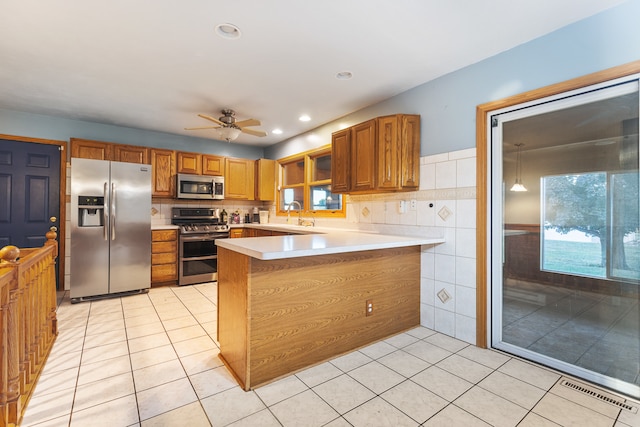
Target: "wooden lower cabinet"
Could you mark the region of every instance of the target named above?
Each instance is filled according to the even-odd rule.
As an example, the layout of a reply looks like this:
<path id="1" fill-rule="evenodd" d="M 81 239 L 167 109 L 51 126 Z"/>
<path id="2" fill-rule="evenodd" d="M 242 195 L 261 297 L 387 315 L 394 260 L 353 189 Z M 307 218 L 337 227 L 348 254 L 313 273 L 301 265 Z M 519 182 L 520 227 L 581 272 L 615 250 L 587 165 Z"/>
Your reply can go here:
<path id="1" fill-rule="evenodd" d="M 152 230 L 152 250 L 151 273 L 151 283 L 152 287 L 167 285 L 176 285 L 178 280 L 178 266 L 177 262 L 178 256 L 178 230 Z"/>
<path id="2" fill-rule="evenodd" d="M 243 237 L 255 237 L 276 236 L 285 235 L 288 233 L 280 234 L 275 234 L 273 231 L 269 230 L 263 230 L 259 228 L 247 228 L 245 231 L 245 236 Z"/>
<path id="3" fill-rule="evenodd" d="M 220 356 L 233 373 L 243 389 L 248 390 L 415 327 L 420 324 L 420 246 L 270 260 L 261 260 L 223 248 L 219 248 L 218 295 L 218 338 L 220 345 Z M 367 316 L 367 304 L 372 303 L 373 311 Z"/>
<path id="4" fill-rule="evenodd" d="M 246 237 L 245 229 L 241 228 L 232 228 L 234 229 L 230 229 L 230 238 L 237 238 L 248 237 L 247 235 Z"/>
<path id="5" fill-rule="evenodd" d="M 236 228 L 230 229 L 230 238 L 253 237 L 279 236 L 283 236 L 292 234 L 296 234 L 294 233 L 285 232 L 279 231 L 271 230 L 256 228 L 250 227 L 252 228 Z"/>

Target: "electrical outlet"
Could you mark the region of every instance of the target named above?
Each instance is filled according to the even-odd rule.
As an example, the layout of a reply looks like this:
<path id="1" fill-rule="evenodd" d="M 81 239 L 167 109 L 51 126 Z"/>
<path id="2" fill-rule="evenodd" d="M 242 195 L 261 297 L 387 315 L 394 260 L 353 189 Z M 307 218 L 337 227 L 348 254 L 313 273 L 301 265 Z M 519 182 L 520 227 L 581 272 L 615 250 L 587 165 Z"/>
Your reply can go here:
<path id="1" fill-rule="evenodd" d="M 406 203 L 404 200 L 400 200 L 399 202 L 398 200 L 398 213 L 403 214 L 406 212 Z"/>
<path id="2" fill-rule="evenodd" d="M 410 210 L 412 211 L 416 211 L 417 207 L 417 200 L 415 199 L 411 199 L 410 202 Z"/>
<path id="3" fill-rule="evenodd" d="M 373 314 L 373 308 L 374 310 L 373 301 L 371 300 L 367 300 L 366 303 L 366 316 L 369 316 Z"/>

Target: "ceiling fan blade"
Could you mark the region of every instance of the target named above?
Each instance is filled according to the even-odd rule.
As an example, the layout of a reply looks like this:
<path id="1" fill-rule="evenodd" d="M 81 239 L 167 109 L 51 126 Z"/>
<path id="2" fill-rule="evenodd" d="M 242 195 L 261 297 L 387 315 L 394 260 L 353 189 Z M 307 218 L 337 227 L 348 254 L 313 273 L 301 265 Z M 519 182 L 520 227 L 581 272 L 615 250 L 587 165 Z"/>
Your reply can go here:
<path id="1" fill-rule="evenodd" d="M 252 126 L 260 126 L 261 124 L 261 122 L 259 120 L 255 119 L 248 119 L 236 122 L 235 121 L 235 125 L 239 127 Z"/>
<path id="2" fill-rule="evenodd" d="M 209 116 L 202 114 L 198 114 L 198 116 L 205 119 L 213 122 L 222 126 L 226 125 L 225 124 L 219 120 Z"/>
<path id="3" fill-rule="evenodd" d="M 210 126 L 206 127 L 202 127 L 188 128 L 183 128 L 186 130 L 196 130 L 213 129 L 217 129 L 220 127 L 218 126 Z"/>
<path id="4" fill-rule="evenodd" d="M 256 130 L 243 128 L 242 127 L 241 132 L 251 135 L 261 137 L 267 136 L 267 132 L 259 130 Z"/>

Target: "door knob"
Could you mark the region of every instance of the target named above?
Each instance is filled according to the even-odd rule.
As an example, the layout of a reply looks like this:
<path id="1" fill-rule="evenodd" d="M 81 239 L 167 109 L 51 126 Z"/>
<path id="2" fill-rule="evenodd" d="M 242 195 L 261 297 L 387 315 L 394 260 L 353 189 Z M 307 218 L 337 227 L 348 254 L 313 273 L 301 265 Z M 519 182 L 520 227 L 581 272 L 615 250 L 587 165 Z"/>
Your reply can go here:
<path id="1" fill-rule="evenodd" d="M 54 223 L 58 220 L 57 219 L 55 216 L 51 216 L 50 218 L 50 222 L 53 223 Z"/>
<path id="2" fill-rule="evenodd" d="M 53 226 L 51 226 L 50 228 L 50 232 L 51 231 L 57 232 L 57 227 Z"/>

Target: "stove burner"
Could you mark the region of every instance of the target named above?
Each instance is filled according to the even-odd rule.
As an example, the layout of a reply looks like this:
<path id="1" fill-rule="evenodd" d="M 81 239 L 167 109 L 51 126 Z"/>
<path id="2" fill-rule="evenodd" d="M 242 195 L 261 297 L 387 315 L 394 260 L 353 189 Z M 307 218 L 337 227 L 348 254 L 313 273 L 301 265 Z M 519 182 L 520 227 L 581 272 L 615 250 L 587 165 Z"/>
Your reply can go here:
<path id="1" fill-rule="evenodd" d="M 219 217 L 219 209 L 199 208 L 172 208 L 172 224 L 179 226 L 181 234 L 199 234 L 222 233 L 228 233 L 229 227 L 226 223 L 221 221 Z"/>

